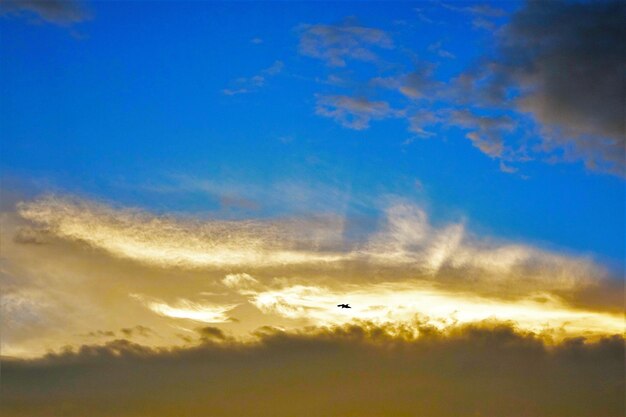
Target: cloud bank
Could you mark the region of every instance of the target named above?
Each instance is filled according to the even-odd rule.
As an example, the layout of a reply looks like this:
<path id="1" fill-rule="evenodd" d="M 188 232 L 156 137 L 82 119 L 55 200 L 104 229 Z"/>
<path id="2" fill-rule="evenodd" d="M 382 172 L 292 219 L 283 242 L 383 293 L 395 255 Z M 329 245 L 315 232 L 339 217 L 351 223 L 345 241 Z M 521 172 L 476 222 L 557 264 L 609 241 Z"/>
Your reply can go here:
<path id="1" fill-rule="evenodd" d="M 193 349 L 155 350 L 122 339 L 102 345 L 86 345 L 77 350 L 48 356 L 37 360 L 4 360 L 3 365 L 3 383 L 1 408 L 5 416 L 115 416 L 123 417 L 156 416 L 282 416 L 394 416 L 427 415 L 431 417 L 519 415 L 529 417 L 587 417 L 591 415 L 618 417 L 624 414 L 624 340 L 620 337 L 606 338 L 593 343 L 572 339 L 551 347 L 530 335 L 518 332 L 509 326 L 496 323 L 457 327 L 444 332 L 415 323 L 420 337 L 399 327 L 393 331 L 383 327 L 364 323 L 295 333 L 261 329 L 255 342 L 244 343 L 234 342 L 216 328 L 202 329 L 203 343 Z"/>

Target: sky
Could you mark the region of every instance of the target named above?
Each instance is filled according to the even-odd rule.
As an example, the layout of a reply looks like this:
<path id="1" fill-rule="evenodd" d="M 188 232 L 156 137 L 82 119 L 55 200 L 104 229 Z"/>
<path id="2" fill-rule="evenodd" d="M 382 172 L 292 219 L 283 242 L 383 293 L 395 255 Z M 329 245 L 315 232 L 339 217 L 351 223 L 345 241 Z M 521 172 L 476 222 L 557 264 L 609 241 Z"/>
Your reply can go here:
<path id="1" fill-rule="evenodd" d="M 624 138 L 626 6 L 620 1 L 225 2 L 183 1 L 138 2 L 7 0 L 0 2 L 0 246 L 2 397 L 0 408 L 9 415 L 122 416 L 355 416 L 622 416 L 624 411 L 625 142 Z"/>

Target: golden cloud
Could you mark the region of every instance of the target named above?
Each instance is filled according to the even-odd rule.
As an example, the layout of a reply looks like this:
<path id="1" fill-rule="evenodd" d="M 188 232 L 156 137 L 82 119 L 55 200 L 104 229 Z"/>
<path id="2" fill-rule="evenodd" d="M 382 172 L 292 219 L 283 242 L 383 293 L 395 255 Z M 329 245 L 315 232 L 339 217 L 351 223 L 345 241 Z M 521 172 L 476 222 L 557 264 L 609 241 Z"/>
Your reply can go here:
<path id="1" fill-rule="evenodd" d="M 275 220 L 205 220 L 155 215 L 145 211 L 115 207 L 74 198 L 50 197 L 19 203 L 17 213 L 3 213 L 0 231 L 4 257 L 0 274 L 3 286 L 2 353 L 32 358 L 65 345 L 110 341 L 121 334 L 119 329 L 144 326 L 152 330 L 143 342 L 152 347 L 194 344 L 194 322 L 215 323 L 238 338 L 246 338 L 257 328 L 264 325 L 295 329 L 307 326 L 338 325 L 366 319 L 379 325 L 408 323 L 416 317 L 438 328 L 488 319 L 511 321 L 526 331 L 549 333 L 558 340 L 574 335 L 598 336 L 623 332 L 623 303 L 619 281 L 610 279 L 604 269 L 587 257 L 569 255 L 522 244 L 503 242 L 470 234 L 463 222 L 433 227 L 423 209 L 400 201 L 392 202 L 374 232 L 345 234 L 336 227 L 351 221 L 288 218 Z M 337 303 L 349 302 L 354 308 L 343 311 L 336 308 Z"/>

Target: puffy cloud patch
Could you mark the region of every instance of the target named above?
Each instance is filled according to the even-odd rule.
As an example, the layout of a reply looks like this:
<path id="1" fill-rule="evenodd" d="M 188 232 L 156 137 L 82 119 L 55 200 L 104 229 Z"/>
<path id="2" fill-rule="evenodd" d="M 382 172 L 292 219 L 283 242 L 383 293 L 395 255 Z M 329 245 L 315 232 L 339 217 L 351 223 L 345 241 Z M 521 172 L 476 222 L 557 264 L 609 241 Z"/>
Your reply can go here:
<path id="1" fill-rule="evenodd" d="M 400 111 L 393 109 L 386 101 L 371 101 L 365 98 L 355 98 L 348 96 L 317 96 L 316 114 L 326 117 L 331 118 L 343 126 L 350 129 L 359 130 L 367 129 L 371 120 L 378 120 L 401 115 Z"/>
<path id="2" fill-rule="evenodd" d="M 300 40 L 299 49 L 301 54 L 324 60 L 329 66 L 340 67 L 346 66 L 346 60 L 350 59 L 369 62 L 374 62 L 378 58 L 375 52 L 377 48 L 389 49 L 393 47 L 392 39 L 387 33 L 379 29 L 361 26 L 355 20 L 346 20 L 343 24 L 333 25 L 318 24 L 314 25 L 300 25 Z"/>

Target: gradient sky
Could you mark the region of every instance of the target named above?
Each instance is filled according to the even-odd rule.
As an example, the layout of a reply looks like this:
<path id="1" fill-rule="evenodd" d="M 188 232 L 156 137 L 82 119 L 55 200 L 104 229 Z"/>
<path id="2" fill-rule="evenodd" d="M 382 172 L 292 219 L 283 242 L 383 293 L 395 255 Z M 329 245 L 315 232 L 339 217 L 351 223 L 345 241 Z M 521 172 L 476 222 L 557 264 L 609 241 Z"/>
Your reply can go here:
<path id="1" fill-rule="evenodd" d="M 174 415 L 179 404 L 196 395 L 175 392 L 168 403 L 142 408 L 141 396 L 150 396 L 149 378 L 136 381 L 138 397 L 102 389 L 92 397 L 78 388 L 65 388 L 55 370 L 76 362 L 87 369 L 114 361 L 112 379 L 150 359 L 173 382 L 177 374 L 168 364 L 175 358 L 194 376 L 193 360 L 217 356 L 263 373 L 268 362 L 285 360 L 280 352 L 294 345 L 293 376 L 313 371 L 300 364 L 329 351 L 328 366 L 345 362 L 345 352 L 355 351 L 355 367 L 388 343 L 390 368 L 408 366 L 417 373 L 403 376 L 399 382 L 435 381 L 429 399 L 416 403 L 399 393 L 398 408 L 360 403 L 333 410 L 328 374 L 315 374 L 312 391 L 326 399 L 310 416 L 500 415 L 510 412 L 506 401 L 525 385 L 523 371 L 509 368 L 516 385 L 489 405 L 437 374 L 437 364 L 426 370 L 394 350 L 420 352 L 446 368 L 457 349 L 468 349 L 472 364 L 498 357 L 502 346 L 517 346 L 519 361 L 532 363 L 538 350 L 546 356 L 547 393 L 555 387 L 554 398 L 526 391 L 523 416 L 620 415 L 619 376 L 589 364 L 623 371 L 623 273 L 625 265 L 624 2 L 151 2 L 4 1 L 1 4 L 2 353 L 7 361 L 5 407 L 11 415 L 81 415 L 81 409 L 98 409 L 103 415 Z M 556 400 L 570 349 L 579 349 L 585 384 L 609 378 L 606 390 Z M 482 396 L 501 375 L 495 367 L 477 383 L 469 373 L 459 372 Z M 302 415 L 303 409 L 261 402 L 256 415 Z M 245 415 L 251 410 L 216 400 L 215 416 Z M 86 371 L 71 379 L 95 386 L 107 385 Z M 104 406 L 108 399 L 122 394 L 127 411 Z M 38 398 L 43 408 L 27 409 L 21 399 Z M 237 385 L 227 367 L 210 370 Z M 185 410 L 191 415 L 207 415 L 203 403 Z M 350 301 L 353 310 L 339 311 L 333 305 Z M 38 371 L 49 378 L 32 390 Z M 505 347 L 502 362 L 517 360 Z M 388 371 L 370 371 L 386 380 Z"/>

